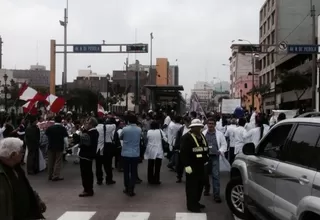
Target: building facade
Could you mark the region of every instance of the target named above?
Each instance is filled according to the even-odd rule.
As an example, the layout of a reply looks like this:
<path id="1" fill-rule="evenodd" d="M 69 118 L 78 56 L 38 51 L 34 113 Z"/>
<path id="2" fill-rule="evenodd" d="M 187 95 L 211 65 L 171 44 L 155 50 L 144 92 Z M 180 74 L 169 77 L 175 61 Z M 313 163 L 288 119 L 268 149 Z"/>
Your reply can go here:
<path id="1" fill-rule="evenodd" d="M 156 61 L 156 70 L 157 74 L 156 79 L 156 85 L 161 86 L 168 85 L 169 83 L 169 73 L 168 75 L 169 69 L 169 63 L 167 58 L 157 58 Z"/>
<path id="2" fill-rule="evenodd" d="M 250 92 L 253 86 L 251 85 L 259 85 L 259 75 L 257 74 L 258 75 L 254 75 L 254 79 L 252 79 L 252 75 L 239 76 L 235 82 L 235 94 L 234 98 L 239 98 L 241 99 L 242 107 L 246 108 L 248 111 L 252 105 L 252 96 Z M 259 110 L 260 109 L 261 101 L 258 96 L 254 95 L 254 107 Z"/>
<path id="3" fill-rule="evenodd" d="M 239 82 L 239 78 L 246 76 L 251 75 L 253 69 L 253 65 L 254 65 L 255 73 L 256 75 L 260 70 L 260 65 L 259 67 L 258 57 L 255 56 L 251 53 L 246 53 L 248 52 L 243 53 L 238 50 L 242 48 L 240 47 L 246 46 L 250 47 L 253 45 L 237 44 L 232 44 L 230 48 L 231 48 L 231 51 L 232 55 L 229 59 L 230 65 L 230 94 L 231 98 L 238 98 L 237 93 L 239 94 L 239 91 L 236 90 L 236 82 Z M 253 87 L 252 82 L 248 88 L 249 90 Z M 254 56 L 254 64 L 252 64 L 253 58 L 252 56 Z"/>
<path id="4" fill-rule="evenodd" d="M 262 50 L 268 53 L 260 53 L 260 63 L 261 67 L 260 78 L 260 83 L 270 85 L 270 91 L 263 100 L 264 110 L 270 111 L 271 110 L 279 107 L 286 102 L 282 96 L 282 93 L 277 91 L 277 76 L 285 71 L 295 71 L 299 66 L 304 65 L 311 59 L 311 55 L 293 54 L 287 54 L 285 50 L 283 51 L 277 46 L 281 43 L 292 44 L 312 44 L 312 20 L 310 16 L 310 6 L 309 1 L 291 0 L 283 0 L 279 1 L 273 0 L 266 0 L 260 9 L 259 42 L 262 46 Z M 313 1 L 317 12 L 320 10 L 320 1 Z M 289 95 L 285 94 L 286 99 L 290 100 Z M 294 96 L 293 91 L 290 95 Z M 311 67 L 311 63 L 307 64 Z"/>
<path id="5" fill-rule="evenodd" d="M 4 75 L 6 74 L 8 77 L 7 81 L 8 83 L 12 80 L 17 83 L 20 84 L 26 82 L 30 86 L 36 88 L 48 88 L 49 90 L 50 78 L 50 71 L 46 70 L 45 66 L 33 65 L 32 65 L 30 69 L 23 70 L 19 69 L 0 69 L 0 84 L 3 85 L 4 83 Z"/>

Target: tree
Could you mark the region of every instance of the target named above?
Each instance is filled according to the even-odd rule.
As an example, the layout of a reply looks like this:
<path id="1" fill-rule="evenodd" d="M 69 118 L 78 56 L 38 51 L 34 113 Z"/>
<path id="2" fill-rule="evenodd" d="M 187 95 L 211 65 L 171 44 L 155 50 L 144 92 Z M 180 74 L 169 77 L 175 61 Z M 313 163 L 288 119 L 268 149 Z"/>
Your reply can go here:
<path id="1" fill-rule="evenodd" d="M 279 75 L 280 82 L 280 86 L 283 92 L 289 91 L 293 91 L 296 96 L 297 100 L 296 103 L 296 107 L 300 106 L 299 105 L 299 102 L 302 96 L 304 95 L 308 88 L 312 86 L 312 83 L 311 78 L 309 72 L 303 73 L 301 73 L 297 71 L 293 72 L 285 72 Z"/>

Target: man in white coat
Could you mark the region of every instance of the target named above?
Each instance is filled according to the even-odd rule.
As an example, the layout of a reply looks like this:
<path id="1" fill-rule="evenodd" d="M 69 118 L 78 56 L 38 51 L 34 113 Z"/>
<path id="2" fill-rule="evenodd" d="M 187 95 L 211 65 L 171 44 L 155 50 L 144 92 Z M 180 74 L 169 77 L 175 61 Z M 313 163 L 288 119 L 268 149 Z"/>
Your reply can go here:
<path id="1" fill-rule="evenodd" d="M 221 203 L 220 192 L 220 156 L 224 156 L 224 154 L 227 150 L 227 143 L 224 134 L 216 129 L 216 121 L 212 118 L 208 118 L 207 121 L 208 129 L 204 130 L 203 133 L 208 143 L 209 149 L 209 153 L 210 163 L 212 167 L 212 170 L 210 169 L 212 173 L 212 178 L 213 182 L 212 183 L 214 200 L 218 203 Z M 209 189 L 208 189 L 211 185 L 207 186 L 205 191 L 205 195 L 209 195 Z M 208 183 L 206 184 L 210 184 L 210 183 L 208 178 Z"/>

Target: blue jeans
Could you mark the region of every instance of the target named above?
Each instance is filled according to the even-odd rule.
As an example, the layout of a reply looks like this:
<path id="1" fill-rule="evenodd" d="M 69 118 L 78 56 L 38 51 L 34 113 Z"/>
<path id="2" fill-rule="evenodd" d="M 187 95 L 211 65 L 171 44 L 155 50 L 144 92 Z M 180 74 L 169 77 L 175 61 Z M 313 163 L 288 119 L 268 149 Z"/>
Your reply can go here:
<path id="1" fill-rule="evenodd" d="M 123 165 L 124 181 L 124 185 L 126 190 L 130 192 L 133 192 L 135 187 L 135 185 L 137 178 L 137 168 L 139 161 L 139 157 L 123 157 Z"/>
<path id="2" fill-rule="evenodd" d="M 212 171 L 211 169 L 212 175 L 212 180 L 213 196 L 215 197 L 219 197 L 220 195 L 220 160 L 219 155 L 214 155 L 216 156 L 210 156 L 210 161 L 212 165 Z"/>

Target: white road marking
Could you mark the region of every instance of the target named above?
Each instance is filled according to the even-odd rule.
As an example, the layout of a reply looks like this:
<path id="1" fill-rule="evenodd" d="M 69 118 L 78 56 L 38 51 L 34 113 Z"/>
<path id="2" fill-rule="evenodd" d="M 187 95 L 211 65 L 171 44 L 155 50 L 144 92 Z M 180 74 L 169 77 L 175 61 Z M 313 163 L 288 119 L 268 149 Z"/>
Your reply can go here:
<path id="1" fill-rule="evenodd" d="M 204 213 L 176 213 L 176 218 L 174 219 L 179 220 L 207 220 L 207 215 Z"/>
<path id="2" fill-rule="evenodd" d="M 243 220 L 239 218 L 234 215 L 234 220 Z"/>
<path id="3" fill-rule="evenodd" d="M 94 216 L 96 212 L 79 211 L 68 211 L 66 212 L 62 215 L 62 216 L 57 219 L 58 220 L 89 220 Z"/>
<path id="4" fill-rule="evenodd" d="M 120 213 L 116 219 L 117 220 L 148 220 L 150 216 L 150 213 L 148 212 L 120 212 Z"/>

